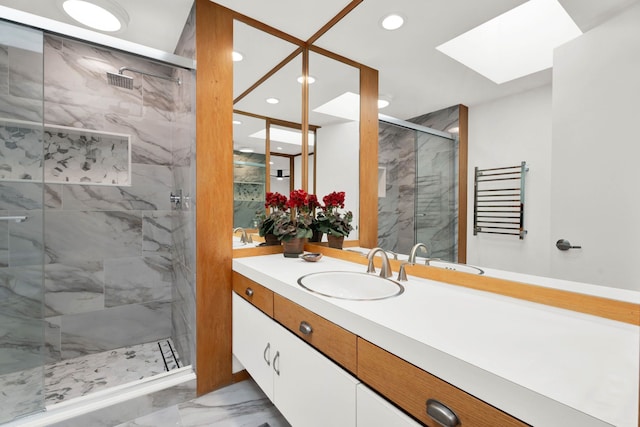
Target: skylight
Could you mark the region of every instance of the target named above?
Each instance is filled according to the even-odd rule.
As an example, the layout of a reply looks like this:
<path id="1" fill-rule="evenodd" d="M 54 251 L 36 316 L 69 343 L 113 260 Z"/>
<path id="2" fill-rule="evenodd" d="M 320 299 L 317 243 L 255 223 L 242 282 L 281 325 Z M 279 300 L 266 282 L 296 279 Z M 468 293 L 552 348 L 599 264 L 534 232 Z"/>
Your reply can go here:
<path id="1" fill-rule="evenodd" d="M 270 138 L 271 142 L 280 142 L 295 145 L 302 146 L 302 136 L 301 132 L 297 131 L 292 131 L 279 128 L 272 127 L 270 130 Z M 250 137 L 264 140 L 266 138 L 266 131 L 267 130 L 263 129 L 248 136 Z M 314 133 L 309 131 L 308 141 L 309 145 L 314 145 Z"/>
<path id="2" fill-rule="evenodd" d="M 581 31 L 557 0 L 531 0 L 437 47 L 440 51 L 498 84 L 528 75 L 552 67 L 553 63 L 553 49 L 581 35 Z"/>

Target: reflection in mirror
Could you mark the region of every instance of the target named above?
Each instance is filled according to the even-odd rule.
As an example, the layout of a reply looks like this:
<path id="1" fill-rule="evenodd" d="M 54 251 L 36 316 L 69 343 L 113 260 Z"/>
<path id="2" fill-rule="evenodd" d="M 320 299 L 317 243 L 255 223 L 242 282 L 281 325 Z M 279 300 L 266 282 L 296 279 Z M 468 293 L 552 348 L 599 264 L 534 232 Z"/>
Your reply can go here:
<path id="1" fill-rule="evenodd" d="M 252 136 L 265 128 L 265 120 L 236 113 L 234 119 L 234 227 L 255 228 L 256 212 L 263 210 L 267 184 L 266 171 L 265 138 Z"/>
<path id="2" fill-rule="evenodd" d="M 273 134 L 267 132 L 269 119 L 273 118 L 300 123 L 301 90 L 296 78 L 300 75 L 301 60 L 299 55 L 274 73 L 270 74 L 282 61 L 298 49 L 295 45 L 238 21 L 234 21 L 234 50 L 242 55 L 242 60 L 234 63 L 234 227 L 243 227 L 256 228 L 257 214 L 264 212 L 264 200 L 271 183 L 267 177 L 274 174 L 271 169 L 269 147 Z M 261 49 L 255 49 L 254 45 L 259 45 Z M 268 98 L 279 101 L 268 102 Z M 300 153 L 300 143 L 296 150 Z M 282 170 L 292 168 L 288 166 Z"/>
<path id="3" fill-rule="evenodd" d="M 342 191 L 346 192 L 345 209 L 352 211 L 354 216 L 352 224 L 354 229 L 346 239 L 351 240 L 358 240 L 359 192 L 359 145 L 360 141 L 359 124 L 360 107 L 359 103 L 360 83 L 359 69 L 312 51 L 309 56 L 309 66 L 310 74 L 315 80 L 309 87 L 309 122 L 320 127 L 316 131 L 317 143 L 315 161 L 316 193 L 319 199 L 334 191 Z"/>
<path id="4" fill-rule="evenodd" d="M 284 195 L 288 195 L 293 190 L 292 179 L 291 179 L 293 171 L 293 158 L 289 156 L 277 155 L 272 153 L 270 163 L 270 192 L 277 192 Z"/>

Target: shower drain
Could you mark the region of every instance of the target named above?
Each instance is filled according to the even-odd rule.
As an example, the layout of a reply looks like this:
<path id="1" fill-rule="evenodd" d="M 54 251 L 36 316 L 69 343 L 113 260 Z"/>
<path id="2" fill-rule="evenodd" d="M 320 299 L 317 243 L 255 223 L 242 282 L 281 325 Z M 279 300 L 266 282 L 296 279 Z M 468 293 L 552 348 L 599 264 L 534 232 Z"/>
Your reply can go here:
<path id="1" fill-rule="evenodd" d="M 160 350 L 163 360 L 166 372 L 168 371 L 179 368 L 180 366 L 179 358 L 177 354 L 174 350 L 171 344 L 170 340 L 163 340 L 158 342 L 158 346 Z"/>

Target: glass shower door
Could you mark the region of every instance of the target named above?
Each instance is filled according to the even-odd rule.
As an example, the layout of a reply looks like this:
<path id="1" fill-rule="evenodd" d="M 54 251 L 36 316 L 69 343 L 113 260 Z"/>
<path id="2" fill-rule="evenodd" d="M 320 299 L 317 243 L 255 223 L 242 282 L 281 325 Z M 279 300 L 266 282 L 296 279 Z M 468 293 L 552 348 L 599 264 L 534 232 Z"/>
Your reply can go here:
<path id="1" fill-rule="evenodd" d="M 458 202 L 457 191 L 458 187 L 457 178 L 457 141 L 419 131 L 416 134 L 416 176 L 415 199 L 415 241 L 425 243 L 429 250 L 428 256 L 434 258 L 450 261 L 457 261 L 457 238 Z"/>
<path id="2" fill-rule="evenodd" d="M 43 155 L 43 34 L 39 31 L 0 21 L 0 391 L 0 424 L 44 409 L 44 384 L 43 365 L 45 354 L 43 311 L 43 247 L 43 206 L 44 202 Z"/>

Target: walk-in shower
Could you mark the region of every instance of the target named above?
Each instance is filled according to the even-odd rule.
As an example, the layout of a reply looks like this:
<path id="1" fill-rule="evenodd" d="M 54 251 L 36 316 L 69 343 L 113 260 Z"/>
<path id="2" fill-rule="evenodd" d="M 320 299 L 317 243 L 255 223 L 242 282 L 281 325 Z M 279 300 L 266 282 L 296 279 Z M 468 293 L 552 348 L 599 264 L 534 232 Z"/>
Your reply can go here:
<path id="1" fill-rule="evenodd" d="M 52 413 L 82 397 L 85 402 L 89 394 L 111 387 L 123 388 L 125 383 L 142 381 L 194 363 L 195 350 L 195 212 L 189 208 L 175 209 L 168 197 L 176 187 L 195 195 L 195 77 L 193 71 L 24 26 L 1 21 L 0 26 L 0 264 L 0 424 L 40 412 Z M 152 77 L 135 83 L 105 81 L 105 71 L 124 64 L 133 66 L 119 69 Z"/>
<path id="2" fill-rule="evenodd" d="M 407 254 L 416 243 L 425 243 L 428 248 L 428 257 L 457 262 L 458 188 L 458 142 L 455 136 L 434 126 L 447 129 L 457 124 L 457 107 L 444 110 L 416 118 L 410 122 L 382 116 L 379 123 L 379 188 L 378 208 L 379 212 L 378 241 L 380 246 L 393 252 Z M 419 124 L 427 123 L 430 127 Z"/>

